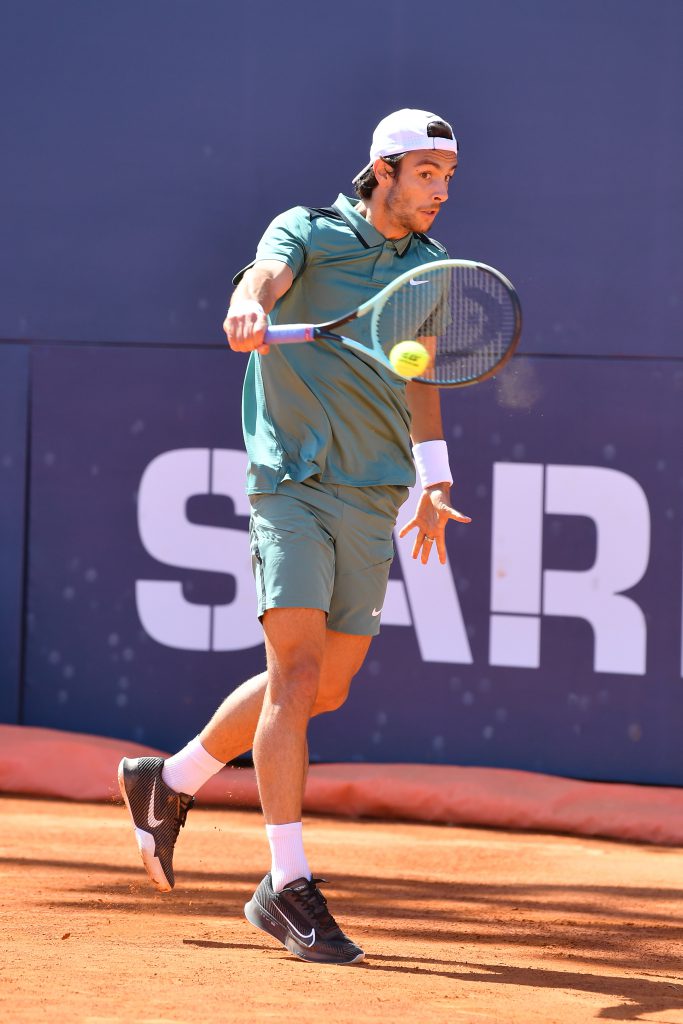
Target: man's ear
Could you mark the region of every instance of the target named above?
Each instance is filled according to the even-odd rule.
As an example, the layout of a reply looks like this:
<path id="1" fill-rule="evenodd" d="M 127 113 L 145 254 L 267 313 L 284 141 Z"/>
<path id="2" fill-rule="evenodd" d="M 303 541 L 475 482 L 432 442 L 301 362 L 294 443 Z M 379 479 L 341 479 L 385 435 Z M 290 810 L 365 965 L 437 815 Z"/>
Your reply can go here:
<path id="1" fill-rule="evenodd" d="M 380 157 L 373 162 L 373 172 L 377 181 L 379 186 L 387 187 L 391 185 L 394 175 L 394 169 Z"/>

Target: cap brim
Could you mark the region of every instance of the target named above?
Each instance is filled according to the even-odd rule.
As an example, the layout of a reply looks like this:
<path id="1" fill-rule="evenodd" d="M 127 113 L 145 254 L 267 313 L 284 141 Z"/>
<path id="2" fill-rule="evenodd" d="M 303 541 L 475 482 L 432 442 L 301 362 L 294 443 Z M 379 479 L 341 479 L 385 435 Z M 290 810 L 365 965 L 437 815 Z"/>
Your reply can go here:
<path id="1" fill-rule="evenodd" d="M 360 170 L 352 180 L 352 184 L 356 185 L 359 179 L 372 168 L 374 161 L 370 161 L 364 168 Z"/>

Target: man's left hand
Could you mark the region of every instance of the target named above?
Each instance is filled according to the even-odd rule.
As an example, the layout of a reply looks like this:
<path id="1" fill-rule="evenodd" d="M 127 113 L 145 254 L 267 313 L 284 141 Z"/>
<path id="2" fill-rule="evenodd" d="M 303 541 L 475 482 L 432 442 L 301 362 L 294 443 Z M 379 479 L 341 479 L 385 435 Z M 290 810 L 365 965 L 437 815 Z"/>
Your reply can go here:
<path id="1" fill-rule="evenodd" d="M 404 537 L 411 529 L 417 529 L 417 534 L 412 552 L 413 559 L 420 558 L 423 565 L 427 563 L 435 543 L 440 564 L 446 564 L 447 557 L 445 539 L 445 529 L 450 518 L 462 523 L 471 523 L 471 518 L 454 509 L 450 503 L 450 486 L 443 483 L 424 488 L 415 515 L 400 531 L 399 537 Z"/>

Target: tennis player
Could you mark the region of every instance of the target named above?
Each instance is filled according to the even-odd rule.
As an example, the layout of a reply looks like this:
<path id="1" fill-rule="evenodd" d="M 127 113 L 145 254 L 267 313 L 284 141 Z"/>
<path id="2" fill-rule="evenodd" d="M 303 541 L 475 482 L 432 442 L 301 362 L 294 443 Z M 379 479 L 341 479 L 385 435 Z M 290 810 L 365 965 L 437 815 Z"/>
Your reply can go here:
<path id="1" fill-rule="evenodd" d="M 268 323 L 323 322 L 343 316 L 407 270 L 447 256 L 443 247 L 426 235 L 447 198 L 459 151 L 451 125 L 433 113 L 405 108 L 386 116 L 374 131 L 369 162 L 354 179 L 356 199 L 340 195 L 329 209 L 296 207 L 275 218 L 263 235 L 252 263 L 238 273 L 224 328 L 231 349 L 251 353 L 244 382 L 243 427 L 248 459 L 247 489 L 252 507 L 250 542 L 268 668 L 233 691 L 199 735 L 172 758 L 122 759 L 118 776 L 146 869 L 161 892 L 174 886 L 173 853 L 178 833 L 200 787 L 228 761 L 252 749 L 271 856 L 271 868 L 244 909 L 249 922 L 279 939 L 292 953 L 307 961 L 346 964 L 362 960 L 364 953 L 337 925 L 311 872 L 302 841 L 302 799 L 308 763 L 306 731 L 311 716 L 340 707 L 378 629 L 393 553 L 392 530 L 418 470 L 423 488 L 414 515 L 401 532 L 416 531 L 412 555 L 426 564 L 433 549 L 446 562 L 445 531 L 448 521 L 470 522 L 450 504 L 452 478 L 443 436 L 438 388 L 402 381 L 373 360 L 333 341 L 268 348 L 263 342 Z M 360 320 L 348 332 L 363 330 Z"/>

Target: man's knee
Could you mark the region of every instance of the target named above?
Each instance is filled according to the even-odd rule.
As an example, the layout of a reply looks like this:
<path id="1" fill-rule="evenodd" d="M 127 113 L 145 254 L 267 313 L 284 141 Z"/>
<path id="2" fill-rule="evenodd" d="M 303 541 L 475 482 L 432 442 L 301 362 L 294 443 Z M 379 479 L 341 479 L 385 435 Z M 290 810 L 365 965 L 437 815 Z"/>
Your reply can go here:
<path id="1" fill-rule="evenodd" d="M 344 687 L 327 688 L 319 687 L 318 692 L 313 710 L 313 715 L 329 712 L 336 710 L 344 704 L 348 696 L 350 685 L 350 679 Z"/>
<path id="2" fill-rule="evenodd" d="M 290 658 L 278 660 L 277 665 L 271 665 L 269 669 L 269 690 L 271 698 L 278 702 L 282 700 L 305 701 L 312 703 L 315 699 L 319 689 L 321 666 L 320 661 L 304 652 L 294 652 Z"/>
<path id="3" fill-rule="evenodd" d="M 272 698 L 275 693 L 308 696 L 313 702 L 318 689 L 325 650 L 325 626 L 324 613 L 308 609 L 283 609 L 267 612 L 264 621 L 266 644 L 269 691 Z"/>
<path id="4" fill-rule="evenodd" d="M 313 714 L 318 714 L 335 710 L 343 705 L 347 698 L 352 680 L 362 666 L 371 641 L 370 637 L 340 634 L 334 631 L 328 631 L 327 640 L 316 701 Z"/>

